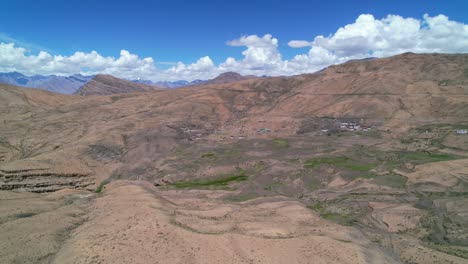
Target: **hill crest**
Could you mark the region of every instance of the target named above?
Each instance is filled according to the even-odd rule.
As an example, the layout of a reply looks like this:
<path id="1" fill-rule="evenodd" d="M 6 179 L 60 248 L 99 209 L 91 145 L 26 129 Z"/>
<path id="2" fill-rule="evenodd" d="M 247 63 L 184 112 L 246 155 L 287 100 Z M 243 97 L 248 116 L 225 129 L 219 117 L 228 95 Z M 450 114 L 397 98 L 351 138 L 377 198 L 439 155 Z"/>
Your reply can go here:
<path id="1" fill-rule="evenodd" d="M 161 89 L 157 86 L 140 83 L 129 81 L 115 77 L 111 75 L 99 74 L 95 76 L 83 86 L 74 93 L 82 96 L 95 95 L 104 95 L 117 94 L 137 92 L 143 92 Z"/>

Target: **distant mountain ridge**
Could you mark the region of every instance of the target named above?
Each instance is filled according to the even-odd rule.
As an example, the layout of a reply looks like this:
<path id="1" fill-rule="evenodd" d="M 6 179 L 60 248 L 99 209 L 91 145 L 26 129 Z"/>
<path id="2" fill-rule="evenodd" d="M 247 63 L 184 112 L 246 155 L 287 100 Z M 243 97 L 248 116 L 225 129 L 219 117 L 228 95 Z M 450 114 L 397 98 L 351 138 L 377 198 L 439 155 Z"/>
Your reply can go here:
<path id="1" fill-rule="evenodd" d="M 37 88 L 53 92 L 64 94 L 75 94 L 86 93 L 95 94 L 97 90 L 89 92 L 82 92 L 89 89 L 89 87 L 83 90 L 82 88 L 98 75 L 86 76 L 79 74 L 68 76 L 46 75 L 48 76 L 40 75 L 28 76 L 18 72 L 10 72 L 6 73 L 0 73 L 0 83 L 33 88 Z M 122 79 L 112 76 L 114 82 L 122 87 L 114 89 L 106 88 L 96 94 L 120 93 L 124 93 L 134 91 L 147 91 L 157 89 L 172 89 L 182 87 L 209 84 L 220 84 L 258 78 L 257 76 L 250 75 L 244 76 L 238 73 L 232 72 L 225 72 L 210 80 L 198 80 L 188 81 L 184 80 L 172 81 L 160 81 L 154 82 L 150 80 L 130 80 Z M 134 83 L 153 87 L 137 86 L 131 85 L 130 83 Z M 100 84 L 94 83 L 96 90 L 98 86 L 103 86 L 103 83 Z M 98 78 L 98 82 L 102 82 L 103 78 Z M 130 87 L 128 89 L 122 86 Z M 125 85 L 121 83 L 126 83 Z"/>
<path id="2" fill-rule="evenodd" d="M 213 79 L 207 81 L 205 84 L 221 84 L 226 83 L 239 81 L 244 80 L 255 79 L 260 77 L 253 75 L 248 75 L 244 76 L 238 73 L 234 72 L 226 72 L 219 75 Z"/>
<path id="3" fill-rule="evenodd" d="M 91 95 L 105 95 L 127 93 L 138 92 L 142 92 L 163 89 L 155 85 L 150 85 L 142 83 L 138 83 L 118 78 L 111 75 L 98 74 L 83 86 L 76 91 L 75 94 L 86 96 Z"/>
<path id="4" fill-rule="evenodd" d="M 94 77 L 92 76 L 86 76 L 79 74 L 68 76 L 62 76 L 50 75 L 46 76 L 40 75 L 28 76 L 18 72 L 11 72 L 7 73 L 0 73 L 0 83 L 11 84 L 11 85 L 22 86 L 32 88 L 38 88 L 53 92 L 65 94 L 73 94 L 77 90 L 84 85 Z"/>
<path id="5" fill-rule="evenodd" d="M 134 82 L 146 84 L 151 85 L 156 85 L 160 87 L 167 88 L 176 88 L 185 86 L 189 86 L 209 84 L 220 84 L 239 81 L 259 78 L 258 76 L 252 75 L 248 75 L 244 76 L 238 73 L 234 72 L 225 72 L 212 79 L 206 80 L 199 80 L 199 79 L 191 81 L 182 80 L 174 81 L 163 81 L 153 82 L 149 80 L 131 80 Z"/>
<path id="6" fill-rule="evenodd" d="M 149 80 L 133 80 L 131 81 L 115 77 L 111 75 L 107 75 L 101 74 L 97 75 L 75 92 L 75 94 L 82 95 L 105 95 L 148 91 L 164 89 L 169 89 L 181 87 L 210 84 L 221 84 L 245 80 L 260 78 L 252 75 L 244 76 L 234 72 L 225 72 L 213 79 L 205 81 L 201 80 L 187 81 L 183 80 L 175 81 L 167 81 L 153 82 Z"/>
<path id="7" fill-rule="evenodd" d="M 132 80 L 133 82 L 146 84 L 149 85 L 155 85 L 164 88 L 179 88 L 177 87 L 196 85 L 203 84 L 207 82 L 207 80 L 197 80 L 199 79 L 192 81 L 181 80 L 175 81 L 163 81 L 153 82 L 149 80 Z"/>

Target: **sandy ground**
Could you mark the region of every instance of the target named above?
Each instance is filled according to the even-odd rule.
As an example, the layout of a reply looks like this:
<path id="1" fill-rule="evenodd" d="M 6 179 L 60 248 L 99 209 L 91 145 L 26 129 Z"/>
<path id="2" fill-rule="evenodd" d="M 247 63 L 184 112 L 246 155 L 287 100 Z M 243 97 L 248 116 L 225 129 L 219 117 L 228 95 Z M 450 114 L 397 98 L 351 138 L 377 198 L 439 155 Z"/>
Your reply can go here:
<path id="1" fill-rule="evenodd" d="M 448 263 L 457 264 L 466 264 L 468 260 L 461 258 L 438 251 L 429 248 L 422 245 L 416 241 L 408 241 L 406 239 L 396 236 L 394 239 L 394 246 L 396 250 L 400 251 L 400 257 L 405 263 L 424 264 L 430 263 L 435 264 L 444 264 Z"/>
<path id="2" fill-rule="evenodd" d="M 372 215 L 375 219 L 380 220 L 384 223 L 388 231 L 393 233 L 400 232 L 408 230 L 417 228 L 421 218 L 426 215 L 425 211 L 415 208 L 407 204 L 394 204 L 378 202 L 373 202 L 369 203 L 373 210 Z"/>
<path id="3" fill-rule="evenodd" d="M 18 193 L 3 191 L 0 192 L 0 263 L 50 263 L 55 253 L 59 250 L 63 243 L 68 237 L 70 231 L 82 223 L 86 220 L 87 201 L 91 194 L 85 191 L 67 190 L 63 190 L 48 195 L 23 192 Z"/>
<path id="4" fill-rule="evenodd" d="M 127 182 L 119 181 L 108 186 L 103 196 L 96 199 L 89 221 L 75 230 L 71 237 L 56 255 L 53 263 L 399 263 L 374 246 L 354 229 L 326 222 L 299 203 L 280 197 L 252 200 L 248 202 L 233 204 L 222 203 L 213 198 L 223 194 L 210 191 L 166 192 L 160 193 L 152 186 L 144 182 Z"/>
<path id="5" fill-rule="evenodd" d="M 466 175 L 468 172 L 468 160 L 464 159 L 459 159 L 461 160 L 456 160 L 440 162 L 431 163 L 419 165 L 415 167 L 415 172 L 410 173 L 405 175 L 408 179 L 408 184 L 413 184 L 421 182 L 429 182 L 437 184 L 446 187 L 452 187 L 456 185 L 460 180 L 468 182 Z"/>

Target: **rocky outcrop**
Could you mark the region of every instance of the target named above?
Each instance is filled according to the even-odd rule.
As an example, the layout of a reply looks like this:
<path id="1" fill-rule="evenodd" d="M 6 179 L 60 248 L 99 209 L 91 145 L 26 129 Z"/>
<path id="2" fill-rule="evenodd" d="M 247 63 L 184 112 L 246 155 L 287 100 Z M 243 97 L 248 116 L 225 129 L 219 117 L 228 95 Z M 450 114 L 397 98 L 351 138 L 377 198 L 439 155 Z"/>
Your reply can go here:
<path id="1" fill-rule="evenodd" d="M 66 188 L 84 188 L 94 184 L 93 178 L 89 174 L 75 173 L 61 173 L 53 172 L 48 169 L 42 168 L 36 169 L 10 170 L 0 170 L 0 190 L 20 190 L 40 193 L 45 192 L 51 192 Z"/>

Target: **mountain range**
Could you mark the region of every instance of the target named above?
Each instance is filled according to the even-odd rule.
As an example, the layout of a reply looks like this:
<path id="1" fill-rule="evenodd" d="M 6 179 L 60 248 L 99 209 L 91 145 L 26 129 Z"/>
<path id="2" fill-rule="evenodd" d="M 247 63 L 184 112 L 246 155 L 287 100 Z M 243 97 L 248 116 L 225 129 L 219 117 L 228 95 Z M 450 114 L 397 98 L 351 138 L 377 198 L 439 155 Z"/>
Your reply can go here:
<path id="1" fill-rule="evenodd" d="M 72 94 L 82 86 L 94 77 L 92 76 L 85 76 L 78 74 L 68 76 L 46 75 L 48 76 L 41 75 L 27 76 L 18 72 L 11 72 L 9 73 L 0 73 L 0 83 L 8 84 L 32 88 L 38 88 L 53 92 L 65 94 Z"/>
<path id="2" fill-rule="evenodd" d="M 138 83 L 118 78 L 111 75 L 98 74 L 85 84 L 74 93 L 82 96 L 93 95 L 106 95 L 123 93 L 142 92 L 163 89 L 155 85 L 150 85 L 142 83 Z"/>
<path id="3" fill-rule="evenodd" d="M 149 85 L 155 85 L 164 88 L 176 88 L 186 86 L 190 86 L 195 85 L 202 84 L 206 82 L 206 80 L 200 80 L 188 81 L 184 80 L 172 81 L 163 81 L 153 82 L 149 80 L 132 80 L 133 82 L 146 84 Z"/>
<path id="4" fill-rule="evenodd" d="M 418 263 L 443 263 L 466 264 L 468 257 L 468 177 L 468 137 L 464 132 L 468 127 L 468 54 L 406 54 L 370 60 L 355 60 L 329 67 L 319 72 L 287 77 L 244 78 L 230 72 L 203 84 L 170 89 L 123 80 L 109 75 L 97 75 L 72 96 L 0 83 L 0 202 L 0 235 L 0 263 L 153 263 L 160 261 L 167 263 L 312 263 Z"/>
<path id="5" fill-rule="evenodd" d="M 16 72 L 10 72 L 8 73 L 0 73 L 0 83 L 8 84 L 32 88 L 37 88 L 53 92 L 64 94 L 83 94 L 83 89 L 79 90 L 96 76 L 86 76 L 79 74 L 68 76 L 46 75 L 39 75 L 29 76 Z M 257 76 L 243 76 L 237 73 L 231 72 L 222 73 L 222 74 L 211 80 L 200 80 L 188 81 L 184 80 L 172 81 L 161 81 L 155 82 L 148 80 L 142 80 L 138 79 L 129 81 L 121 79 L 123 82 L 127 82 L 130 86 L 126 91 L 139 91 L 155 89 L 156 88 L 134 85 L 130 85 L 130 82 L 157 87 L 156 89 L 164 88 L 168 89 L 205 84 L 223 83 L 255 78 Z M 101 75 L 97 81 L 98 83 L 102 81 L 102 77 Z M 90 85 L 95 85 L 95 83 Z"/>

